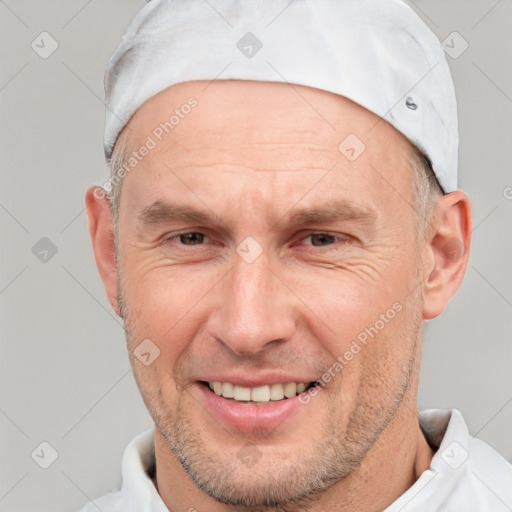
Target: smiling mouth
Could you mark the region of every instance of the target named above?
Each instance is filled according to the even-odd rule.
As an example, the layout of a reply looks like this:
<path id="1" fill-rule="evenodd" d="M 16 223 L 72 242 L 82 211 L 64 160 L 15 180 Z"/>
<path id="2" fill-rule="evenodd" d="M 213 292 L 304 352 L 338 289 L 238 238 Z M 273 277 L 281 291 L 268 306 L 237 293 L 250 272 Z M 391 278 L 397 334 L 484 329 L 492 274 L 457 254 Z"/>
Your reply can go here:
<path id="1" fill-rule="evenodd" d="M 226 382 L 212 382 L 200 381 L 201 384 L 208 388 L 217 395 L 232 401 L 249 405 L 255 405 L 284 400 L 295 397 L 317 385 L 318 381 L 306 383 L 280 383 L 255 387 L 245 387 Z"/>

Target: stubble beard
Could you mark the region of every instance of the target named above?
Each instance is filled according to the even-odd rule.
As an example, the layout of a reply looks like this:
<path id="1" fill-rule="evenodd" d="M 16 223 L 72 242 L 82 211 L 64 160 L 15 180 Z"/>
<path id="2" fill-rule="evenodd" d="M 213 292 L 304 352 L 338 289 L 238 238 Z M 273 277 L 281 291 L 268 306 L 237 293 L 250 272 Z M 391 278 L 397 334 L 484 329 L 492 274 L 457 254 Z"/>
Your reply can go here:
<path id="1" fill-rule="evenodd" d="M 166 404 L 161 387 L 150 382 L 143 376 L 144 370 L 130 358 L 137 383 L 145 404 L 170 451 L 179 462 L 196 486 L 209 496 L 220 503 L 234 506 L 234 510 L 248 512 L 268 512 L 278 510 L 285 512 L 308 510 L 321 494 L 356 470 L 395 415 L 408 391 L 417 366 L 416 353 L 418 345 L 417 340 L 412 343 L 410 356 L 400 375 L 384 393 L 388 394 L 387 401 L 376 404 L 370 400 L 367 385 L 376 386 L 378 375 L 367 375 L 366 383 L 364 374 L 357 396 L 356 404 L 347 421 L 344 417 L 342 394 L 335 386 L 325 387 L 321 392 L 329 395 L 327 401 L 330 412 L 327 416 L 328 424 L 319 427 L 324 432 L 315 446 L 287 454 L 275 450 L 275 456 L 269 452 L 251 468 L 244 467 L 239 459 L 232 456 L 228 460 L 210 446 L 209 440 L 201 435 L 201 430 L 186 411 L 186 398 L 189 392 L 183 388 L 176 405 Z M 118 296 L 122 308 L 128 347 L 134 347 L 139 338 L 132 329 L 136 324 L 119 285 Z M 236 449 L 244 445 L 244 441 L 236 439 L 233 443 Z M 409 328 L 407 335 L 416 332 L 419 340 L 420 333 L 419 329 Z M 346 425 L 342 432 L 338 425 Z M 306 446 L 309 439 L 303 439 Z"/>

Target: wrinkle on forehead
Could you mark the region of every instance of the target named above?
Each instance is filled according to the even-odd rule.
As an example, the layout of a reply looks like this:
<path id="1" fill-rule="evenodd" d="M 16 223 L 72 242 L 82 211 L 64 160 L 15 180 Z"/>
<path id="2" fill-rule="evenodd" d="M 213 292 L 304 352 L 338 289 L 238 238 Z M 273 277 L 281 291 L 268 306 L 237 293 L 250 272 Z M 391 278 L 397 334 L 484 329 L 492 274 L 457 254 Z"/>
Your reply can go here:
<path id="1" fill-rule="evenodd" d="M 151 152 L 127 178 L 131 180 L 136 173 L 145 182 L 151 172 L 151 181 L 168 180 L 167 174 L 172 172 L 186 180 L 193 190 L 202 179 L 210 182 L 217 194 L 221 186 L 233 190 L 253 173 L 276 173 L 273 178 L 276 188 L 281 182 L 289 192 L 289 185 L 277 180 L 279 173 L 285 172 L 301 186 L 312 182 L 311 171 L 319 177 L 334 168 L 347 195 L 357 197 L 363 189 L 376 194 L 388 193 L 388 201 L 399 196 L 408 197 L 410 184 L 408 157 L 411 146 L 407 139 L 386 122 L 376 123 L 380 118 L 346 98 L 324 91 L 302 86 L 291 86 L 280 83 L 233 81 L 219 81 L 212 84 L 203 92 L 204 86 L 200 81 L 175 85 L 152 98 L 142 106 L 131 121 L 130 144 L 135 147 L 144 140 L 158 122 L 194 94 L 199 104 Z M 349 162 L 337 147 L 349 134 L 358 134 L 366 149 L 356 161 Z M 248 180 L 248 186 L 258 186 L 258 180 Z M 356 181 L 364 180 L 364 187 Z"/>

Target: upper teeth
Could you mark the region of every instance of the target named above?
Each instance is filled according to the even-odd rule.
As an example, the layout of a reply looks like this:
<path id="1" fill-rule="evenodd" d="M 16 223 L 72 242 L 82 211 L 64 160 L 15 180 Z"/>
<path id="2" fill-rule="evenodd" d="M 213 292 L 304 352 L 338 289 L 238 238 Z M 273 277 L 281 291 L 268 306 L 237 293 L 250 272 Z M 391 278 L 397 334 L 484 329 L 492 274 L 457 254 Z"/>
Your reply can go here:
<path id="1" fill-rule="evenodd" d="M 290 398 L 295 396 L 305 390 L 308 384 L 306 383 L 293 383 L 265 385 L 251 388 L 235 385 L 228 382 L 208 382 L 209 387 L 218 395 L 227 398 L 231 398 L 240 401 L 267 402 L 271 400 L 281 400 L 285 397 Z"/>

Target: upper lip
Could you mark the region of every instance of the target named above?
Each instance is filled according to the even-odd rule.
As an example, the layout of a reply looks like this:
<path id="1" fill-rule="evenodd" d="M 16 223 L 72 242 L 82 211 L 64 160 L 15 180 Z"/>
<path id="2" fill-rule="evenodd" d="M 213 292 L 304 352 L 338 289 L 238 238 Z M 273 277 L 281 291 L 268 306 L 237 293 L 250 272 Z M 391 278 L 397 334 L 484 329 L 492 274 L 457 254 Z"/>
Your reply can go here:
<path id="1" fill-rule="evenodd" d="M 307 376 L 296 376 L 288 374 L 282 374 L 272 373 L 256 375 L 239 374 L 210 374 L 206 376 L 201 376 L 197 381 L 210 382 L 232 383 L 234 385 L 252 388 L 267 385 L 293 383 L 307 383 L 314 382 L 319 379 L 316 377 L 311 378 Z"/>

